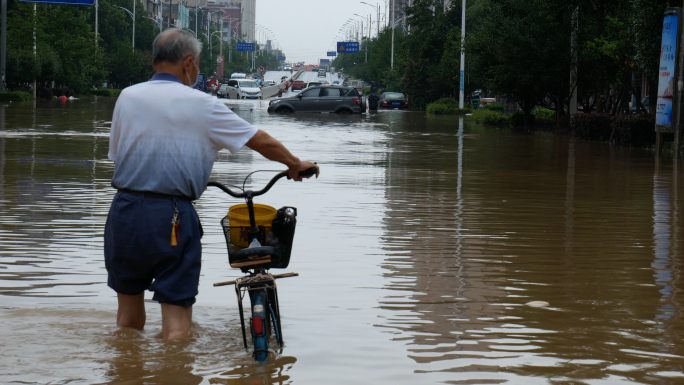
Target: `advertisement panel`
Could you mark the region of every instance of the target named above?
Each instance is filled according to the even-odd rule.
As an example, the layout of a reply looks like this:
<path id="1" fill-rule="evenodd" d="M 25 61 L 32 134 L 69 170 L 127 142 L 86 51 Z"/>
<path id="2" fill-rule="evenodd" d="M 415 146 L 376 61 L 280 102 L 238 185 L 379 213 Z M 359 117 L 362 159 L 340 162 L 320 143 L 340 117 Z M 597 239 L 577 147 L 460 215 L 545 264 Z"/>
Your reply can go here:
<path id="1" fill-rule="evenodd" d="M 675 83 L 677 40 L 679 18 L 679 14 L 667 14 L 664 18 L 662 35 L 658 87 L 656 110 L 656 126 L 668 126 L 661 128 L 669 129 L 672 123 L 672 109 L 675 90 Z"/>
<path id="2" fill-rule="evenodd" d="M 219 55 L 218 57 L 217 55 L 217 68 L 216 72 L 218 80 L 219 79 L 223 79 L 224 75 L 224 57 L 223 55 Z"/>

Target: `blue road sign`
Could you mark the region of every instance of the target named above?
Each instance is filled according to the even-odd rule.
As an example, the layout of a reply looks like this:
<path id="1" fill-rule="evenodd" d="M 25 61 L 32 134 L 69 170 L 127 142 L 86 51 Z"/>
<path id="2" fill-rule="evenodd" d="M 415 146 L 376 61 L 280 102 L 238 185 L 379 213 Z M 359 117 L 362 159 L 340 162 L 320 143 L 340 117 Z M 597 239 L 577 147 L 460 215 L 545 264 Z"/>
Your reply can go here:
<path id="1" fill-rule="evenodd" d="M 94 5 L 94 0 L 21 0 L 19 1 L 26 2 L 44 3 L 57 4 L 64 4 L 85 5 Z"/>
<path id="2" fill-rule="evenodd" d="M 328 51 L 327 54 L 327 56 L 334 57 L 336 57 L 336 53 L 337 55 L 336 51 Z"/>
<path id="3" fill-rule="evenodd" d="M 360 50 L 359 43 L 357 42 L 338 42 L 337 45 L 337 52 L 340 53 L 358 53 Z"/>
<path id="4" fill-rule="evenodd" d="M 328 59 L 320 59 L 320 64 L 330 64 L 330 60 Z"/>
<path id="5" fill-rule="evenodd" d="M 237 51 L 246 52 L 253 52 L 254 50 L 254 43 L 237 43 Z"/>
<path id="6" fill-rule="evenodd" d="M 278 55 L 277 60 L 281 61 L 285 61 L 286 59 L 286 57 L 284 56 L 279 56 Z"/>

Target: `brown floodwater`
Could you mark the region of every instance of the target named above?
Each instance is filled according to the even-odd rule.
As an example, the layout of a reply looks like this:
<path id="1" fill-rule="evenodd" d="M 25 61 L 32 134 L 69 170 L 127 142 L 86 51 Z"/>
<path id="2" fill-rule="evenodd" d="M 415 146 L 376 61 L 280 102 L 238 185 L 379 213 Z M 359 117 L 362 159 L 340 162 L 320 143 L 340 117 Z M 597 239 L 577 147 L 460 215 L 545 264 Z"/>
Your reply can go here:
<path id="1" fill-rule="evenodd" d="M 104 221 L 114 192 L 109 183 L 114 165 L 106 157 L 113 100 L 103 98 L 56 102 L 0 105 L 0 384 L 672 384 L 684 384 L 684 308 L 680 300 L 682 235 L 681 166 L 669 159 L 656 163 L 652 152 L 471 124 L 455 118 L 433 118 L 419 112 L 386 111 L 371 115 L 344 117 L 331 115 L 269 116 L 264 101 L 233 104 L 237 113 L 277 137 L 301 157 L 319 162 L 322 177 L 297 184 L 283 180 L 256 203 L 296 206 L 300 215 L 289 269 L 301 276 L 279 280 L 285 346 L 273 349 L 266 365 L 257 365 L 243 345 L 233 287 L 213 287 L 213 283 L 237 278 L 241 273 L 229 267 L 220 221 L 231 204 L 241 203 L 216 190 L 208 190 L 196 204 L 205 232 L 202 276 L 191 338 L 177 342 L 162 342 L 158 337 L 161 327 L 159 304 L 147 301 L 148 323 L 143 333 L 115 328 L 116 296 L 107 286 L 102 254 Z M 221 152 L 211 179 L 239 185 L 250 171 L 283 169 L 246 149 L 235 155 Z M 259 188 L 273 173 L 255 173 L 246 184 Z"/>

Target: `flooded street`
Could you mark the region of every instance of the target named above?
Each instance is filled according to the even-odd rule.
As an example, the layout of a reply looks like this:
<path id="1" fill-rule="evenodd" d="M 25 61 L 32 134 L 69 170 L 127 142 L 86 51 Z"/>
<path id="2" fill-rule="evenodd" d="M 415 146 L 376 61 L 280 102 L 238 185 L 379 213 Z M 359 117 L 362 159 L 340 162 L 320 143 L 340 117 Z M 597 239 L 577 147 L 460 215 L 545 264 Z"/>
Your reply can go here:
<path id="1" fill-rule="evenodd" d="M 428 117 L 422 112 L 383 111 L 365 116 L 307 115 L 278 116 L 266 114 L 267 101 L 232 102 L 236 113 L 281 140 L 297 155 L 321 165 L 321 177 L 298 183 L 283 180 L 255 203 L 298 207 L 298 222 L 290 266 L 273 272 L 299 272 L 299 277 L 278 280 L 285 346 L 274 350 L 265 367 L 257 364 L 243 347 L 234 287 L 212 285 L 241 276 L 240 270 L 230 268 L 220 220 L 237 200 L 211 188 L 195 203 L 204 229 L 202 278 L 193 316 L 195 325 L 191 339 L 166 343 L 157 338 L 161 328 L 159 304 L 147 301 L 148 322 L 144 333 L 115 328 L 116 294 L 107 287 L 102 248 L 105 219 L 115 190 L 109 185 L 114 165 L 107 157 L 109 127 L 115 100 L 100 97 L 64 103 L 11 104 L 0 109 L 0 384 L 642 384 L 684 384 L 684 306 L 681 302 L 683 233 L 682 172 L 669 158 L 657 166 L 651 152 L 563 138 L 460 123 L 458 118 Z M 251 171 L 284 169 L 245 148 L 235 155 L 222 151 L 211 179 L 239 185 Z M 246 181 L 249 187 L 259 188 L 275 174 L 261 171 Z"/>

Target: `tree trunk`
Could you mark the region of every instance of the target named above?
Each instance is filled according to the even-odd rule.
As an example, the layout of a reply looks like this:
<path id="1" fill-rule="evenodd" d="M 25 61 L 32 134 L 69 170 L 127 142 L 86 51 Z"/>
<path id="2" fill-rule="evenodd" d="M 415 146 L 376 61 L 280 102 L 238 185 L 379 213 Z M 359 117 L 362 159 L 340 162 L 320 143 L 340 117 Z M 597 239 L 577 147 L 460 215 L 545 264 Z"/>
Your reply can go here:
<path id="1" fill-rule="evenodd" d="M 657 100 L 657 79 L 655 79 L 650 76 L 648 76 L 648 80 L 649 90 L 648 94 L 649 98 L 649 113 L 654 114 L 655 112 L 655 107 Z"/>

